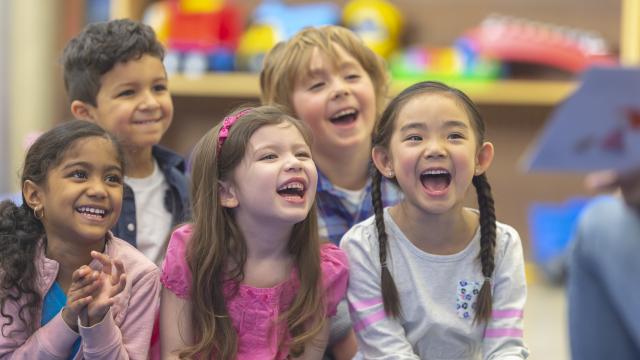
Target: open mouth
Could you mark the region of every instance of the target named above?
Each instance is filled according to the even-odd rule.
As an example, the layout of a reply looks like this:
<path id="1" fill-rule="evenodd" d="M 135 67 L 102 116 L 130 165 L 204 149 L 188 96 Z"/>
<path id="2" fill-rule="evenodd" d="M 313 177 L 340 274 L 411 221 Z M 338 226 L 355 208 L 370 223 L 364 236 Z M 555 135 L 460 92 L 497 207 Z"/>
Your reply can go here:
<path id="1" fill-rule="evenodd" d="M 107 210 L 95 207 L 86 206 L 82 206 L 75 209 L 76 211 L 86 217 L 94 219 L 102 219 L 108 214 Z"/>
<path id="2" fill-rule="evenodd" d="M 450 172 L 444 169 L 431 169 L 424 172 L 420 175 L 420 180 L 424 188 L 428 191 L 432 193 L 440 193 L 446 190 L 449 186 L 452 178 Z"/>
<path id="3" fill-rule="evenodd" d="M 337 112 L 328 119 L 334 124 L 339 125 L 344 125 L 349 124 L 355 122 L 359 112 L 355 109 L 347 109 Z"/>
<path id="4" fill-rule="evenodd" d="M 298 181 L 292 181 L 283 185 L 276 190 L 278 194 L 286 199 L 298 200 L 303 199 L 306 192 L 305 186 L 302 182 Z"/>
<path id="5" fill-rule="evenodd" d="M 140 125 L 152 124 L 156 123 L 160 121 L 159 119 L 151 119 L 149 120 L 135 120 L 134 119 L 133 124 Z"/>

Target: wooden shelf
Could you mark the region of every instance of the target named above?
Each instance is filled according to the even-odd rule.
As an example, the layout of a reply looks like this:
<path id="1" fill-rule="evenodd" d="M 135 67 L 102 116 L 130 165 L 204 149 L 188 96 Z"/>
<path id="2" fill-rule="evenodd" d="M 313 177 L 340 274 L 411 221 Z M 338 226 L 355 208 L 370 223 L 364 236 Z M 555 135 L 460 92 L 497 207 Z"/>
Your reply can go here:
<path id="1" fill-rule="evenodd" d="M 476 102 L 480 104 L 536 105 L 553 105 L 562 100 L 574 90 L 577 83 L 569 81 L 506 80 L 484 81 L 455 80 L 446 82 L 447 84 L 458 88 L 465 92 Z M 258 98 L 260 93 L 258 75 L 250 73 L 210 73 L 199 77 L 193 78 L 182 75 L 174 75 L 170 77 L 169 87 L 173 96 L 188 96 L 242 98 Z M 412 81 L 392 81 L 390 88 L 390 96 L 394 96 L 405 88 L 412 84 Z"/>
<path id="2" fill-rule="evenodd" d="M 459 89 L 466 93 L 476 104 L 484 104 L 521 105 L 534 105 L 553 106 L 563 100 L 574 91 L 578 83 L 573 81 L 543 80 L 506 80 L 484 81 L 456 80 L 447 80 L 445 84 Z M 391 83 L 390 94 L 393 96 L 413 83 L 410 81 L 395 81 Z"/>

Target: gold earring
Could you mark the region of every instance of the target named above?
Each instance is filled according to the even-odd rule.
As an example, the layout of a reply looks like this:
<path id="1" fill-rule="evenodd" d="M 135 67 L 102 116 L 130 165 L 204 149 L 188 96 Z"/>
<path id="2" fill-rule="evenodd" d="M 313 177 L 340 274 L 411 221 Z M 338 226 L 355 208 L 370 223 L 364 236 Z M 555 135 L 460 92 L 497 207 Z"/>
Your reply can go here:
<path id="1" fill-rule="evenodd" d="M 44 208 L 39 206 L 37 206 L 33 208 L 33 213 L 35 218 L 39 220 L 41 220 L 44 216 Z"/>

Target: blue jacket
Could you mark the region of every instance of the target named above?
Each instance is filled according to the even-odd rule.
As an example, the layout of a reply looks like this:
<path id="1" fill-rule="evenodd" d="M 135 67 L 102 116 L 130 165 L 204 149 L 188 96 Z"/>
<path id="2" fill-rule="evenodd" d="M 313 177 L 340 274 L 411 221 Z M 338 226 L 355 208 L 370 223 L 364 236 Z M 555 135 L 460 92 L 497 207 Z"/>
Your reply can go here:
<path id="1" fill-rule="evenodd" d="M 163 174 L 169 186 L 169 188 L 165 194 L 164 203 L 165 207 L 172 215 L 172 227 L 186 221 L 190 218 L 190 205 L 188 183 L 188 179 L 185 172 L 186 166 L 184 159 L 180 156 L 172 151 L 157 145 L 152 148 L 152 156 L 156 159 L 160 170 Z M 133 191 L 128 185 L 124 184 L 123 201 L 121 214 L 118 221 L 112 229 L 113 235 L 126 241 L 136 247 L 136 230 L 137 226 L 136 217 L 135 199 Z"/>

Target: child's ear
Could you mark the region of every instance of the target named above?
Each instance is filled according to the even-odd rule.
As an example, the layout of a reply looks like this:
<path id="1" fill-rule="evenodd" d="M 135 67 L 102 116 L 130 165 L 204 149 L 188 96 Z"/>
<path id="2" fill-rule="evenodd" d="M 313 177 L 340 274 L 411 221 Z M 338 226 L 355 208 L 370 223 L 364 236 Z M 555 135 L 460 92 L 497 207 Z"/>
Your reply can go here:
<path id="1" fill-rule="evenodd" d="M 44 195 L 43 190 L 39 185 L 34 182 L 30 180 L 26 180 L 23 185 L 22 192 L 24 198 L 28 206 L 33 209 L 44 206 L 43 195 Z"/>
<path id="2" fill-rule="evenodd" d="M 218 198 L 219 196 L 221 206 L 228 208 L 234 208 L 239 205 L 239 201 L 236 195 L 235 188 L 229 183 L 225 181 L 218 181 Z"/>
<path id="3" fill-rule="evenodd" d="M 393 163 L 388 150 L 379 146 L 377 146 L 372 149 L 372 157 L 374 164 L 380 173 L 387 178 L 391 178 L 395 177 L 393 167 Z"/>
<path id="4" fill-rule="evenodd" d="M 480 148 L 477 154 L 476 159 L 476 166 L 474 175 L 477 176 L 483 174 L 490 166 L 494 157 L 494 147 L 492 143 L 488 142 L 484 142 Z"/>
<path id="5" fill-rule="evenodd" d="M 73 100 L 70 107 L 71 112 L 76 119 L 81 120 L 85 120 L 95 122 L 94 111 L 95 107 L 94 106 L 79 100 Z"/>

